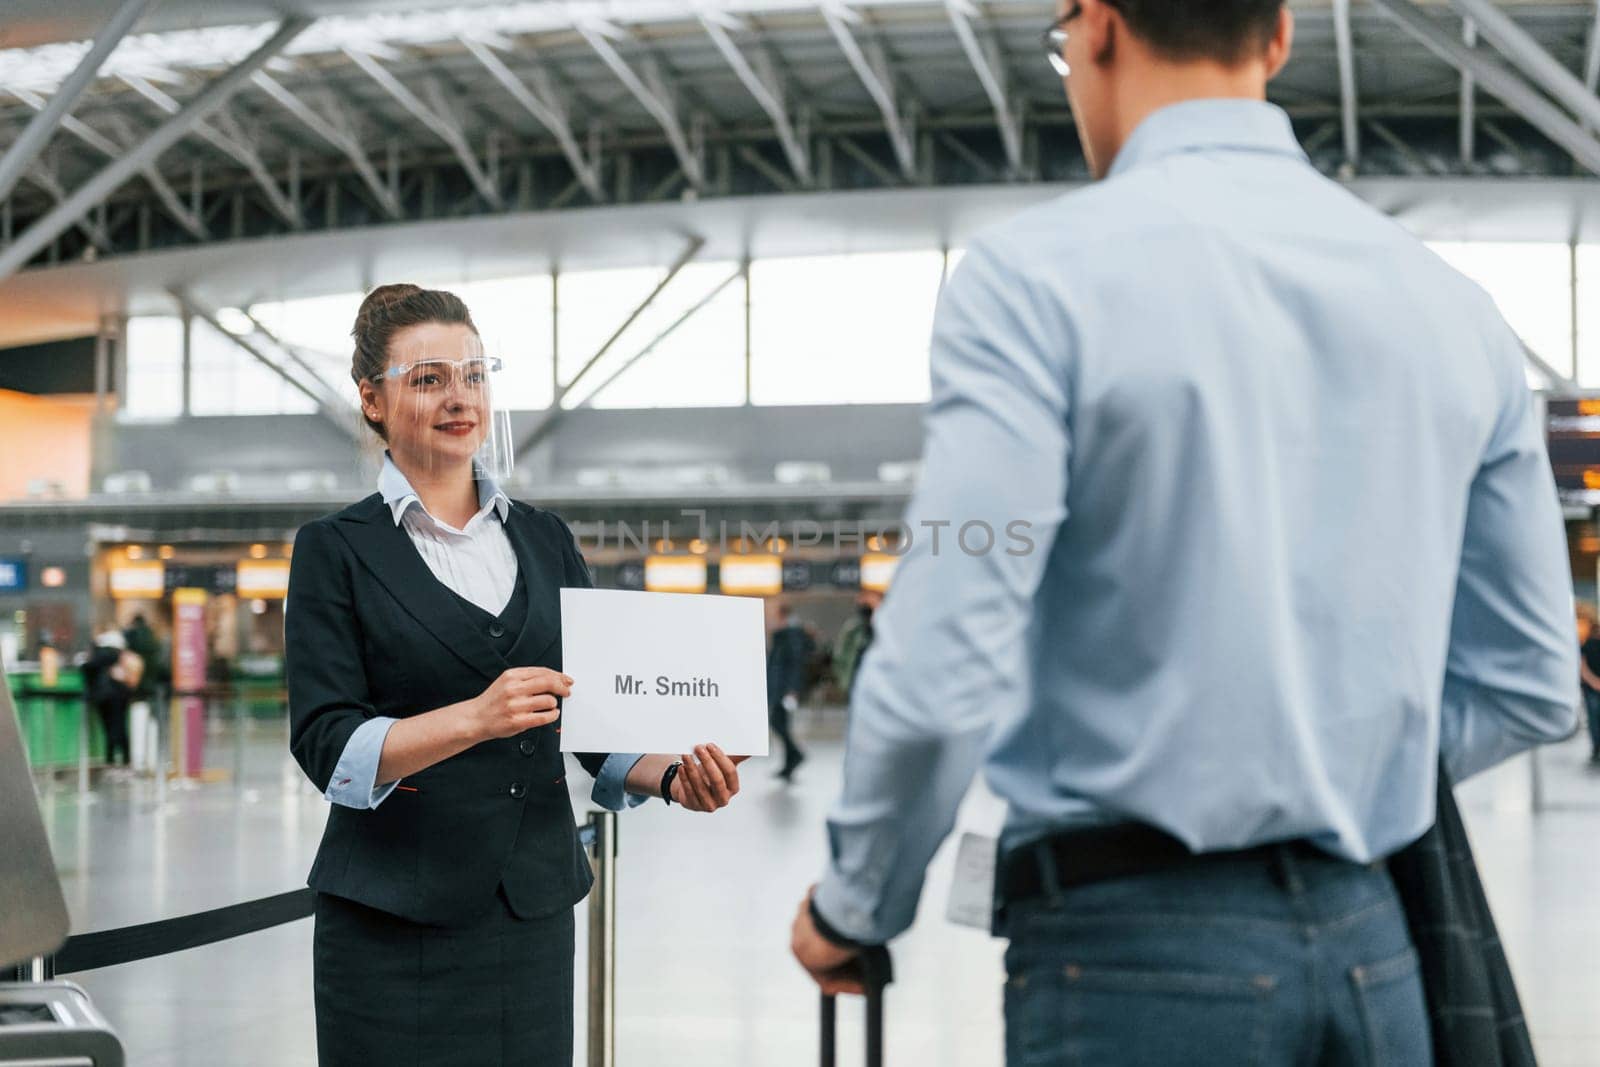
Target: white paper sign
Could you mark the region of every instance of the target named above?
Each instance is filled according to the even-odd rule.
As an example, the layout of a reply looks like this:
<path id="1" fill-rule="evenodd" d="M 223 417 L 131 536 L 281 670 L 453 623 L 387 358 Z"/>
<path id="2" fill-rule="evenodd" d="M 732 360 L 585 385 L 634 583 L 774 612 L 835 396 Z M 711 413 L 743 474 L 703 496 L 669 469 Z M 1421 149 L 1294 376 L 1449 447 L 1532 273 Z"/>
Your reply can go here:
<path id="1" fill-rule="evenodd" d="M 989 931 L 992 925 L 994 885 L 997 855 L 997 840 L 968 831 L 960 838 L 946 914 L 951 923 Z"/>
<path id="2" fill-rule="evenodd" d="M 769 744 L 766 691 L 764 616 L 761 600 L 744 597 L 565 588 L 561 590 L 563 672 L 574 679 L 571 696 L 563 702 L 561 746 L 563 752 L 688 753 L 698 744 L 715 743 L 730 755 L 766 756 Z"/>

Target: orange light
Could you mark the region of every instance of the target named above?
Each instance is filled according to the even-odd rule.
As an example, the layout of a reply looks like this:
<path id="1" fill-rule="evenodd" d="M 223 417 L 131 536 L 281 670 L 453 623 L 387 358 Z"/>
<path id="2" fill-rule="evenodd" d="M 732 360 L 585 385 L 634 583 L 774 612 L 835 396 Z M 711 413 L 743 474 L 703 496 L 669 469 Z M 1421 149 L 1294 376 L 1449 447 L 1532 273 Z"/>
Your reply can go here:
<path id="1" fill-rule="evenodd" d="M 770 596 L 782 593 L 782 559 L 775 555 L 750 555 L 746 556 L 724 556 L 720 563 L 719 586 L 721 592 L 728 595 Z"/>
<path id="2" fill-rule="evenodd" d="M 265 559 L 268 553 L 266 546 L 258 543 L 250 546 L 249 554 L 252 559 Z"/>
<path id="3" fill-rule="evenodd" d="M 1578 412 L 1582 415 L 1595 415 L 1600 414 L 1600 399 L 1583 399 L 1578 401 Z"/>
<path id="4" fill-rule="evenodd" d="M 1584 486 L 1589 489 L 1600 489 L 1600 469 L 1589 468 L 1584 470 L 1583 475 Z"/>
<path id="5" fill-rule="evenodd" d="M 126 547 L 126 557 L 131 560 L 142 560 L 145 554 L 142 546 L 135 545 L 131 545 Z"/>
<path id="6" fill-rule="evenodd" d="M 175 549 L 170 545 L 162 545 L 158 550 L 158 555 L 161 560 L 168 560 L 174 558 L 175 554 Z"/>
<path id="7" fill-rule="evenodd" d="M 700 557 L 660 555 L 647 558 L 645 565 L 644 583 L 646 591 L 659 592 L 705 593 L 708 582 L 708 570 L 706 560 Z"/>
<path id="8" fill-rule="evenodd" d="M 40 576 L 41 585 L 46 588 L 60 588 L 66 584 L 66 574 L 64 568 L 57 566 L 49 566 L 42 569 Z"/>

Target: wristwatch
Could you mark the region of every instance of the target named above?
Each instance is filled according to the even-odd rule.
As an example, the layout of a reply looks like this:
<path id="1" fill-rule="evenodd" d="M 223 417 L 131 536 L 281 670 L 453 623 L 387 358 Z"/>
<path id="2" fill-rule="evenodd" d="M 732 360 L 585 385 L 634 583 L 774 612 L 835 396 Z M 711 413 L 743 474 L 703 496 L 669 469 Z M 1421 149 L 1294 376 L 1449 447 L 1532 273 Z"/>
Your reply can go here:
<path id="1" fill-rule="evenodd" d="M 662 777 L 660 785 L 660 796 L 669 807 L 671 803 L 671 785 L 682 765 L 682 761 L 675 761 L 669 765 Z"/>

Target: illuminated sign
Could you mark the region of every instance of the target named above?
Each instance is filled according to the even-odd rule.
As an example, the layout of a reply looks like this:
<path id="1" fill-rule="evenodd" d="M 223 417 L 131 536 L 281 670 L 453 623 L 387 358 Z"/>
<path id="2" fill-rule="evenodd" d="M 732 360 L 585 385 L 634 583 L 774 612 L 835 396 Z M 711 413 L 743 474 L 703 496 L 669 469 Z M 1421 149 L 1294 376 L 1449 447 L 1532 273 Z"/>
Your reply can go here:
<path id="1" fill-rule="evenodd" d="M 699 556 L 658 556 L 650 556 L 645 562 L 644 583 L 646 591 L 692 593 L 705 593 L 708 583 L 708 570 L 706 560 Z"/>
<path id="2" fill-rule="evenodd" d="M 880 553 L 863 555 L 860 564 L 860 587 L 866 590 L 887 591 L 899 561 L 899 557 Z"/>
<path id="3" fill-rule="evenodd" d="M 165 593 L 165 567 L 159 561 L 115 565 L 108 571 L 111 596 L 117 599 L 161 599 Z"/>
<path id="4" fill-rule="evenodd" d="M 19 591 L 25 589 L 27 585 L 27 565 L 26 560 L 18 558 L 0 558 L 0 591 Z"/>
<path id="5" fill-rule="evenodd" d="M 774 555 L 751 555 L 747 556 L 729 556 L 721 560 L 719 571 L 719 587 L 722 593 L 731 595 L 770 596 L 783 592 L 784 571 L 781 558 Z"/>
<path id="6" fill-rule="evenodd" d="M 291 563 L 285 560 L 239 561 L 236 570 L 236 592 L 239 597 L 254 599 L 282 599 L 287 593 Z"/>

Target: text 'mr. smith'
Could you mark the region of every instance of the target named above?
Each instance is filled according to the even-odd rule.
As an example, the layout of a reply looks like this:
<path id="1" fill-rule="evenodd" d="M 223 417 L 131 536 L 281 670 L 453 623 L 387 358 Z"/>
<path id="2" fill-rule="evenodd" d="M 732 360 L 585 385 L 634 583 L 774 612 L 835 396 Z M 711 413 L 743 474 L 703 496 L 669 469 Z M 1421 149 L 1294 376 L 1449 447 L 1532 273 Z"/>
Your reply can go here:
<path id="1" fill-rule="evenodd" d="M 719 685 L 708 677 L 698 677 L 688 680 L 673 680 L 665 676 L 656 676 L 654 694 L 660 696 L 713 698 L 719 696 Z M 646 679 L 620 674 L 615 676 L 615 694 L 620 695 L 653 695 L 646 687 Z"/>

